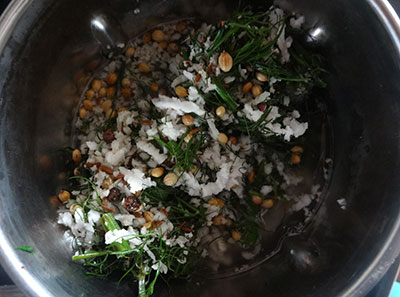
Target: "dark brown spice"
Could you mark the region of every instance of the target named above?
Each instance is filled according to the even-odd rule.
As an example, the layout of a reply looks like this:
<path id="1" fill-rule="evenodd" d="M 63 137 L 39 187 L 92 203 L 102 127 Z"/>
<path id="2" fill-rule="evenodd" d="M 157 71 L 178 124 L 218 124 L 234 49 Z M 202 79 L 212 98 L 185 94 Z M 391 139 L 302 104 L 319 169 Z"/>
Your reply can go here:
<path id="1" fill-rule="evenodd" d="M 110 144 L 115 138 L 113 131 L 111 129 L 107 129 L 103 134 L 103 140 L 108 144 Z"/>
<path id="2" fill-rule="evenodd" d="M 119 201 L 121 198 L 121 194 L 120 190 L 116 188 L 112 188 L 110 191 L 108 197 L 107 195 L 107 200 L 110 201 Z"/>
<path id="3" fill-rule="evenodd" d="M 141 204 L 139 200 L 135 197 L 133 196 L 129 196 L 125 198 L 124 205 L 123 207 L 129 212 L 132 213 L 134 213 L 140 210 L 141 206 Z"/>

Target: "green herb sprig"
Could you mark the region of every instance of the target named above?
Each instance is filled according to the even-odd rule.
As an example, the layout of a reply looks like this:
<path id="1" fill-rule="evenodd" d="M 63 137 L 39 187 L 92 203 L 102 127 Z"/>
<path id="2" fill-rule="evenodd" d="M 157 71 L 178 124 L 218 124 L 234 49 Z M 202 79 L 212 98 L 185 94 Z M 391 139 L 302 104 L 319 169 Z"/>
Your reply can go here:
<path id="1" fill-rule="evenodd" d="M 182 172 L 187 170 L 191 170 L 194 166 L 193 160 L 197 157 L 198 152 L 200 148 L 204 143 L 205 137 L 201 129 L 199 132 L 191 137 L 187 144 L 185 144 L 184 140 L 187 135 L 189 135 L 190 131 L 188 131 L 180 138 L 179 142 L 171 140 L 165 141 L 157 137 L 153 137 L 157 142 L 167 149 L 170 155 L 169 158 L 170 160 L 174 160 L 176 168 Z"/>
<path id="2" fill-rule="evenodd" d="M 15 246 L 14 250 L 20 250 L 25 252 L 32 253 L 36 252 L 36 250 L 35 250 L 28 245 L 24 245 L 16 247 Z"/>

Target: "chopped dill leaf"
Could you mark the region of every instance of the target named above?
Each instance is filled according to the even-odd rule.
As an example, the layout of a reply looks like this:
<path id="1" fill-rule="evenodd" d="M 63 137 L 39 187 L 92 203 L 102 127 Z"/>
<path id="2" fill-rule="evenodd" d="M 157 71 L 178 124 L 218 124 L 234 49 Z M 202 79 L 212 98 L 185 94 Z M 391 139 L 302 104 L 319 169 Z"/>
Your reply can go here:
<path id="1" fill-rule="evenodd" d="M 21 246 L 15 247 L 14 250 L 19 250 L 30 253 L 33 253 L 37 250 L 35 250 L 28 245 L 23 245 Z"/>

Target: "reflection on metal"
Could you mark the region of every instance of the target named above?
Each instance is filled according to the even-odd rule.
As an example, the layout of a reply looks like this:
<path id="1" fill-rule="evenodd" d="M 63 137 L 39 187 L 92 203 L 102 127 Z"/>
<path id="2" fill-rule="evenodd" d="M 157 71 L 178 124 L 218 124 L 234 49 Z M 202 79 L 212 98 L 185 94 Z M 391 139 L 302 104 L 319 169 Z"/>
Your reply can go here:
<path id="1" fill-rule="evenodd" d="M 319 39 L 322 35 L 323 37 L 324 31 L 322 28 L 315 28 L 314 31 L 313 29 L 311 33 L 310 31 L 310 36 L 314 39 Z"/>
<path id="2" fill-rule="evenodd" d="M 0 16 L 0 53 L 3 49 L 5 47 L 6 43 L 18 21 L 19 21 L 26 9 L 31 5 L 32 1 L 30 0 L 23 0 L 19 1 L 11 1 L 11 2 L 6 9 Z"/>
<path id="3" fill-rule="evenodd" d="M 381 20 L 385 26 L 387 31 L 389 32 L 394 44 L 399 52 L 400 54 L 400 19 L 398 15 L 394 9 L 391 5 L 388 0 L 368 0 L 369 5 L 370 5 Z"/>
<path id="4" fill-rule="evenodd" d="M 324 27 L 320 26 L 310 29 L 306 38 L 306 41 L 310 43 L 318 44 L 319 45 L 323 45 L 328 39 L 328 35 Z"/>
<path id="5" fill-rule="evenodd" d="M 127 40 L 126 34 L 122 31 L 121 26 L 116 20 L 111 17 L 104 14 L 95 14 L 90 22 L 91 29 L 93 36 L 97 41 L 100 45 L 103 51 L 111 51 L 119 49 L 119 45 L 126 44 Z"/>
<path id="6" fill-rule="evenodd" d="M 96 18 L 91 21 L 92 27 L 94 27 L 99 30 L 104 31 L 105 31 L 104 20 L 102 19 Z"/>

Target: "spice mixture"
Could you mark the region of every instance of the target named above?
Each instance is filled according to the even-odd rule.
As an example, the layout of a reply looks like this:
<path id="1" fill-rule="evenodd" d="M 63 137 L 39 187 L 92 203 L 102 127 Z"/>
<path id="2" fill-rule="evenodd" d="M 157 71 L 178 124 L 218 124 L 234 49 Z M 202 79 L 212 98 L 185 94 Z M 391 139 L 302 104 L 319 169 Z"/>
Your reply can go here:
<path id="1" fill-rule="evenodd" d="M 279 205 L 285 205 L 285 213 L 303 210 L 319 193 L 318 186 L 299 196 L 292 193 L 290 189 L 303 181 L 295 170 L 301 166 L 308 125 L 304 106 L 313 87 L 323 87 L 320 57 L 308 51 L 291 36 L 302 35 L 304 18 L 293 15 L 286 15 L 280 8 L 272 7 L 267 12 L 257 13 L 245 9 L 216 24 L 199 24 L 189 21 L 162 25 L 133 40 L 120 56 L 113 56 L 91 81 L 84 93 L 75 124 L 76 148 L 69 150 L 70 184 L 59 192 L 58 197 L 65 205 L 60 208 L 58 223 L 67 226 L 65 237 L 73 240 L 74 261 L 81 261 L 92 275 L 119 275 L 120 279 L 131 277 L 138 282 L 139 296 L 151 296 L 159 274 L 166 274 L 170 277 L 189 277 L 193 271 L 193 266 L 208 258 L 218 261 L 230 246 L 235 246 L 247 262 L 261 252 L 261 216 L 268 216 L 268 212 Z M 208 267 L 217 271 L 227 262 Z"/>

